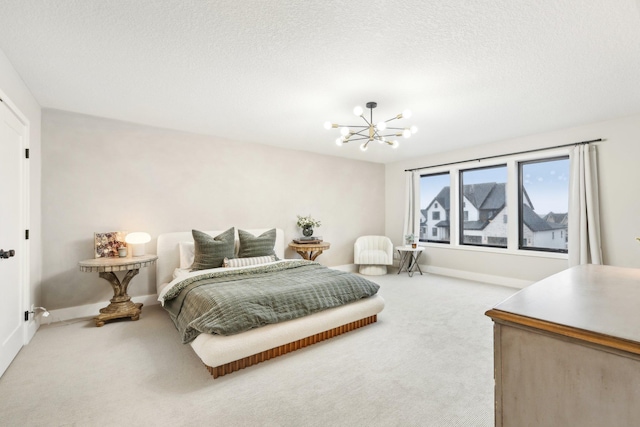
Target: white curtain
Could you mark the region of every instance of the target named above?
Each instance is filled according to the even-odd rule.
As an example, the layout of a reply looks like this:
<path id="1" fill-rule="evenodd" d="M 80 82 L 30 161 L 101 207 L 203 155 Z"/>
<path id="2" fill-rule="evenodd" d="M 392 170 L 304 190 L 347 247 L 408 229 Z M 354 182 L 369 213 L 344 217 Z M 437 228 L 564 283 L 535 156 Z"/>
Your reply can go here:
<path id="1" fill-rule="evenodd" d="M 419 194 L 419 180 L 420 176 L 417 172 L 406 173 L 406 195 L 404 225 L 403 244 L 405 243 L 404 236 L 411 234 L 413 234 L 418 240 L 419 236 L 420 215 L 419 208 L 420 199 Z"/>
<path id="2" fill-rule="evenodd" d="M 571 162 L 569 221 L 568 229 L 569 237 L 568 247 L 570 267 L 582 264 L 602 264 L 598 186 L 597 176 L 596 147 L 588 144 L 584 144 L 574 147 Z"/>

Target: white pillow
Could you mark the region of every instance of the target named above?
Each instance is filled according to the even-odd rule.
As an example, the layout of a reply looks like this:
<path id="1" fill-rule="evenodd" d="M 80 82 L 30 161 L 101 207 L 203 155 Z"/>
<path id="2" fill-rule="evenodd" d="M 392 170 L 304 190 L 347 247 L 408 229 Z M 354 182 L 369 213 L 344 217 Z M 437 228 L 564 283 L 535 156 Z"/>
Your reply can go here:
<path id="1" fill-rule="evenodd" d="M 225 258 L 223 262 L 223 267 L 240 267 L 257 265 L 264 264 L 276 261 L 275 255 L 271 255 L 269 256 L 248 257 L 242 258 L 233 258 L 231 259 Z"/>
<path id="2" fill-rule="evenodd" d="M 174 271 L 173 275 L 173 279 L 177 279 L 177 278 L 185 276 L 189 274 L 190 272 L 190 268 L 184 269 L 179 268 L 175 268 Z"/>
<path id="3" fill-rule="evenodd" d="M 195 255 L 195 247 L 194 242 L 179 242 L 180 260 L 180 269 L 189 269 L 192 265 L 194 261 Z"/>

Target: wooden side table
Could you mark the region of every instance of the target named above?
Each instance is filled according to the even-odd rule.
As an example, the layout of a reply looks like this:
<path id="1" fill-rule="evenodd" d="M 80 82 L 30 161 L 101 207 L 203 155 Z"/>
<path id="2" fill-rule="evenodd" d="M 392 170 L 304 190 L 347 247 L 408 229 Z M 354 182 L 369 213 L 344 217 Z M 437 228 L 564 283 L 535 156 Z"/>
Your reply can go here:
<path id="1" fill-rule="evenodd" d="M 300 244 L 293 242 L 289 243 L 289 247 L 294 250 L 301 255 L 303 259 L 314 261 L 324 250 L 328 250 L 330 247 L 330 243 L 326 242 L 317 243 L 309 244 Z"/>
<path id="2" fill-rule="evenodd" d="M 79 262 L 81 272 L 98 272 L 100 277 L 108 281 L 114 289 L 114 296 L 107 307 L 100 309 L 100 314 L 94 318 L 97 327 L 103 326 L 106 321 L 114 319 L 128 317 L 132 320 L 138 320 L 141 312 L 142 303 L 133 303 L 127 291 L 130 280 L 139 273 L 139 269 L 155 264 L 158 257 L 155 255 L 142 255 L 144 256 L 116 258 L 116 257 L 90 259 Z M 116 271 L 127 271 L 122 281 L 115 274 Z"/>
<path id="3" fill-rule="evenodd" d="M 412 277 L 416 269 L 416 267 L 421 275 L 423 274 L 418 263 L 418 260 L 420 257 L 424 248 L 419 246 L 413 249 L 411 246 L 398 246 L 395 248 L 398 252 L 400 257 L 400 266 L 397 274 L 400 274 L 403 270 L 407 271 L 409 277 Z"/>

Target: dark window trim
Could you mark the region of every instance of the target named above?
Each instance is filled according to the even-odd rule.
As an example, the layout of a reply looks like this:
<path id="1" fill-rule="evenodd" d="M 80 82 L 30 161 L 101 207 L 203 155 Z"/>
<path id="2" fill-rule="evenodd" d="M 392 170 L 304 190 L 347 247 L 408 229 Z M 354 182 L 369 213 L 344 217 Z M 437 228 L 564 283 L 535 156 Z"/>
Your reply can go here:
<path id="1" fill-rule="evenodd" d="M 518 173 L 518 250 L 544 252 L 568 254 L 568 249 L 564 249 L 546 248 L 534 246 L 526 246 L 523 244 L 524 240 L 524 227 L 523 204 L 523 165 L 529 164 L 549 162 L 559 160 L 570 160 L 570 155 L 563 155 L 527 161 L 517 161 Z"/>
<path id="2" fill-rule="evenodd" d="M 481 244 L 464 242 L 464 203 L 464 185 L 463 174 L 464 172 L 488 169 L 505 168 L 508 180 L 508 166 L 505 162 L 504 164 L 498 164 L 473 168 L 460 169 L 458 172 L 459 176 L 459 200 L 458 218 L 463 220 L 459 220 L 459 246 L 469 246 L 491 248 L 508 249 L 508 239 L 507 241 L 507 245 L 499 245 Z"/>
<path id="3" fill-rule="evenodd" d="M 446 172 L 431 173 L 421 174 L 420 177 L 421 180 L 424 177 L 447 175 L 449 176 L 449 187 L 451 190 L 451 172 L 449 171 L 444 171 Z M 432 240 L 428 238 L 430 233 L 429 234 L 429 230 L 427 230 L 426 235 L 427 235 L 427 239 L 426 240 L 419 237 L 419 242 L 427 243 L 450 244 L 450 240 Z M 445 217 L 446 215 L 446 209 L 445 211 Z M 426 220 L 429 220 L 428 216 Z"/>

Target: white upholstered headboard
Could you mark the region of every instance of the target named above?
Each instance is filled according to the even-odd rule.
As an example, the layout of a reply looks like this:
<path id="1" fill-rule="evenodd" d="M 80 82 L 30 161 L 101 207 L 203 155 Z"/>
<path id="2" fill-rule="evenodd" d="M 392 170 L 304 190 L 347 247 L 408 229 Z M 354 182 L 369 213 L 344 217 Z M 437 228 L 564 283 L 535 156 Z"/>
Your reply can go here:
<path id="1" fill-rule="evenodd" d="M 157 237 L 157 253 L 158 259 L 156 263 L 156 284 L 158 291 L 167 283 L 173 279 L 173 275 L 175 268 L 179 267 L 180 259 L 179 242 L 193 242 L 192 231 L 185 231 L 162 234 Z M 274 250 L 278 258 L 284 259 L 285 246 L 284 239 L 284 233 L 282 229 L 276 229 L 276 238 Z M 257 236 L 271 229 L 269 227 L 264 229 L 250 229 L 244 230 Z M 220 230 L 218 231 L 204 231 L 214 237 L 226 230 Z M 235 231 L 236 247 L 236 252 L 238 248 L 238 231 L 237 227 Z"/>

